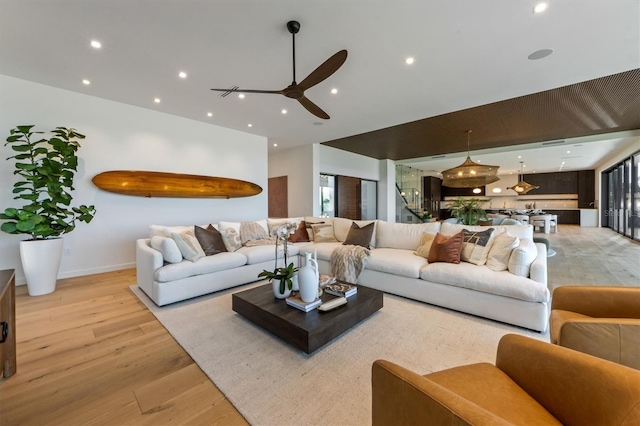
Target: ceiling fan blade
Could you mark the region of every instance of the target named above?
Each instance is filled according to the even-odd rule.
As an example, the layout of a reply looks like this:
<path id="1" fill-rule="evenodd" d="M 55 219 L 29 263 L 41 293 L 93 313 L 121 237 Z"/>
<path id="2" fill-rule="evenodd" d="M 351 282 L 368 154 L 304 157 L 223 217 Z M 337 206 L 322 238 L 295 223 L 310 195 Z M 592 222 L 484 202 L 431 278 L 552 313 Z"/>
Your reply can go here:
<path id="1" fill-rule="evenodd" d="M 337 71 L 347 59 L 347 50 L 341 50 L 332 56 L 319 66 L 300 83 L 296 87 L 303 91 L 308 89 L 323 81 Z"/>
<path id="2" fill-rule="evenodd" d="M 316 116 L 323 119 L 330 119 L 329 115 L 319 107 L 307 98 L 303 96 L 303 97 L 297 99 L 301 105 L 305 108 L 311 113 Z"/>
<path id="3" fill-rule="evenodd" d="M 223 92 L 235 93 L 233 92 L 244 93 L 252 93 L 273 94 L 283 94 L 283 90 L 263 90 L 241 89 L 219 89 L 213 88 L 209 90 Z"/>

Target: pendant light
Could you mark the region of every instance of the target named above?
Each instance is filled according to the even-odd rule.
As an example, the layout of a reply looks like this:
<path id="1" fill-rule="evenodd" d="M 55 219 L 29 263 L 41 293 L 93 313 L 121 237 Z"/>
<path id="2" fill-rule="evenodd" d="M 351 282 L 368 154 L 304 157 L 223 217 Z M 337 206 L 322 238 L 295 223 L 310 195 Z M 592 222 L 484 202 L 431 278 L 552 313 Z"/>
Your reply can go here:
<path id="1" fill-rule="evenodd" d="M 520 169 L 519 182 L 514 186 L 507 188 L 513 190 L 520 195 L 525 195 L 530 191 L 534 189 L 539 189 L 539 186 L 532 185 L 528 183 L 523 180 L 523 161 L 520 161 L 521 166 Z"/>
<path id="2" fill-rule="evenodd" d="M 497 175 L 498 166 L 483 165 L 473 162 L 470 157 L 470 136 L 471 130 L 467 130 L 468 141 L 468 153 L 467 158 L 464 163 L 454 168 L 446 170 L 442 173 L 443 177 L 443 181 L 442 185 L 454 188 L 477 188 L 500 180 Z"/>

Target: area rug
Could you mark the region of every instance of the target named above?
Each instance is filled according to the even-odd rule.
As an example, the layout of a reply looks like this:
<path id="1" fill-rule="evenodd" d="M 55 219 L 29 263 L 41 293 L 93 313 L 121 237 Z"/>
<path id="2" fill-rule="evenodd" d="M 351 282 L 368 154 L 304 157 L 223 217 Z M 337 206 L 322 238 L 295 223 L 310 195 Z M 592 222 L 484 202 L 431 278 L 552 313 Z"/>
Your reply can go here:
<path id="1" fill-rule="evenodd" d="M 504 334 L 514 333 L 548 341 L 547 335 L 385 294 L 383 308 L 371 317 L 313 353 L 309 355 L 290 346 L 232 311 L 230 294 L 255 286 L 250 285 L 159 308 L 136 286 L 130 287 L 134 292 L 246 419 L 251 425 L 371 425 L 371 364 L 378 359 L 387 359 L 422 374 L 455 366 L 479 362 L 494 362 L 498 342 Z"/>

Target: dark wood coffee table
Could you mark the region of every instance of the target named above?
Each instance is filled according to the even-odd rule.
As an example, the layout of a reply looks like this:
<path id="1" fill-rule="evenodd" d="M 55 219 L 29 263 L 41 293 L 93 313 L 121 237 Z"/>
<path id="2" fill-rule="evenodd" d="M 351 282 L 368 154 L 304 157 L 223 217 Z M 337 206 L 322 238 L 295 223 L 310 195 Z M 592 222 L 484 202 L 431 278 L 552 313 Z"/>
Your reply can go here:
<path id="1" fill-rule="evenodd" d="M 383 307 L 383 292 L 359 285 L 357 294 L 348 298 L 348 303 L 330 311 L 322 312 L 316 309 L 306 313 L 302 311 L 287 305 L 285 301 L 274 298 L 271 284 L 267 284 L 236 293 L 232 295 L 232 309 L 239 314 L 268 331 L 308 354 L 316 350 L 370 316 Z M 323 293 L 322 300 L 327 301 L 336 297 Z"/>

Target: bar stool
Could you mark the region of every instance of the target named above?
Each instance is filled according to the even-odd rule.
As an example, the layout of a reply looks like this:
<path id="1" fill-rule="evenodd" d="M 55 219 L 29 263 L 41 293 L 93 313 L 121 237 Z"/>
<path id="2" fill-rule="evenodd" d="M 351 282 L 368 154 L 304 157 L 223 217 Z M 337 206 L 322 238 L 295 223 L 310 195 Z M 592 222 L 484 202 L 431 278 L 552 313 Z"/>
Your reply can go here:
<path id="1" fill-rule="evenodd" d="M 530 223 L 530 219 L 529 216 L 516 214 L 517 215 L 511 215 L 510 218 L 518 221 L 522 223 L 521 224 L 525 225 Z"/>

